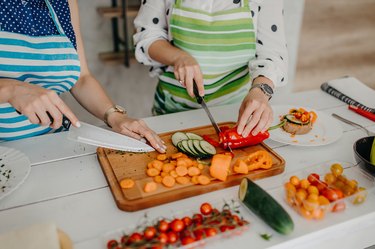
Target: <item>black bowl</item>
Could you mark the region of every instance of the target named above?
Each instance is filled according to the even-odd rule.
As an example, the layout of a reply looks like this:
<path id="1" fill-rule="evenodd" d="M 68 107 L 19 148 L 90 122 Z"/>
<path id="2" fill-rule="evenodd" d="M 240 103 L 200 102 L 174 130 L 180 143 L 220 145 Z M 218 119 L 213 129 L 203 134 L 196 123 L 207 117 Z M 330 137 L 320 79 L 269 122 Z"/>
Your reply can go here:
<path id="1" fill-rule="evenodd" d="M 363 169 L 372 175 L 375 176 L 375 165 L 371 163 L 370 162 L 370 155 L 373 142 L 375 136 L 371 136 L 369 137 L 364 137 L 360 139 L 355 142 L 353 147 L 354 151 L 355 159 L 361 168 Z"/>

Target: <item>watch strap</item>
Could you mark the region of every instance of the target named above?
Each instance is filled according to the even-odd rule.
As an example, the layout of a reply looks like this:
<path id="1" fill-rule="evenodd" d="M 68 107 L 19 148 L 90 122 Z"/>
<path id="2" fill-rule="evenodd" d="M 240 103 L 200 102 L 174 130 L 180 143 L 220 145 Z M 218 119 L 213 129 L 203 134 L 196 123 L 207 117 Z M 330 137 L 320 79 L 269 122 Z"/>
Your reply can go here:
<path id="1" fill-rule="evenodd" d="M 103 120 L 106 125 L 111 128 L 113 128 L 109 125 L 108 120 L 109 115 L 115 112 L 121 113 L 125 115 L 126 115 L 126 110 L 122 107 L 118 105 L 115 105 L 113 106 L 108 109 L 107 110 L 104 115 L 104 119 Z"/>

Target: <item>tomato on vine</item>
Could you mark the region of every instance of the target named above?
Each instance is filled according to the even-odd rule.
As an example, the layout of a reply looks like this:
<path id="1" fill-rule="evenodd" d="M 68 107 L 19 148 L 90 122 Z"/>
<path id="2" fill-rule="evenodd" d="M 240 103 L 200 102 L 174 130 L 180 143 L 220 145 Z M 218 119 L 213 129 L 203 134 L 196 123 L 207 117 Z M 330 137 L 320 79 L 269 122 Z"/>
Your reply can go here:
<path id="1" fill-rule="evenodd" d="M 185 225 L 183 221 L 179 219 L 175 219 L 170 223 L 171 229 L 175 232 L 181 232 L 185 227 Z"/>
<path id="2" fill-rule="evenodd" d="M 203 203 L 200 208 L 200 212 L 204 215 L 208 215 L 212 213 L 212 208 L 211 204 L 207 203 Z"/>

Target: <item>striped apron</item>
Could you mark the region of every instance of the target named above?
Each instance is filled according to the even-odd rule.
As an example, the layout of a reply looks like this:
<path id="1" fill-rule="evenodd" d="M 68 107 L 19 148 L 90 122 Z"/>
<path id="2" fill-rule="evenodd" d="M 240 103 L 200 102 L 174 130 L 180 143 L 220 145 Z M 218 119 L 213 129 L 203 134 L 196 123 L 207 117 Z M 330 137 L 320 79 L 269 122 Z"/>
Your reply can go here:
<path id="1" fill-rule="evenodd" d="M 204 11 L 183 7 L 180 0 L 176 0 L 172 13 L 170 23 L 170 33 L 173 39 L 173 45 L 187 52 L 195 58 L 199 65 L 203 74 L 205 93 L 205 99 L 209 106 L 221 105 L 241 102 L 247 94 L 251 84 L 249 84 L 250 78 L 248 64 L 255 56 L 256 49 L 254 25 L 248 0 L 243 0 L 241 7 L 233 9 L 210 13 Z M 158 85 L 156 91 L 153 109 L 153 113 L 157 115 L 199 108 L 200 106 L 195 99 L 190 97 L 184 87 L 174 78 L 173 67 L 168 67 L 165 73 L 160 76 Z"/>
<path id="2" fill-rule="evenodd" d="M 59 94 L 70 90 L 74 85 L 78 79 L 80 74 L 80 64 L 77 52 L 69 39 L 65 34 L 54 10 L 48 0 L 45 0 L 49 10 L 50 15 L 54 22 L 59 33 L 58 35 L 42 36 L 30 36 L 22 34 L 8 32 L 0 30 L 0 79 L 12 79 L 40 86 L 55 91 Z M 24 138 L 62 130 L 62 128 L 54 130 L 48 126 L 41 126 L 37 124 L 32 124 L 26 116 L 18 114 L 15 109 L 8 103 L 0 103 L 0 140 L 12 140 Z"/>

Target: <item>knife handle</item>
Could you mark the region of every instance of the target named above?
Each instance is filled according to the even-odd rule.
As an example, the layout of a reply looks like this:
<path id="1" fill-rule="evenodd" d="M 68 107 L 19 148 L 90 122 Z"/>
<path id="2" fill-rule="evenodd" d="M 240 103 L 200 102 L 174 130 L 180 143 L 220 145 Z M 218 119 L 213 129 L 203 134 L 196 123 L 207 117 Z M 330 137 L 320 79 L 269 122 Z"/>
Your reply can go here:
<path id="1" fill-rule="evenodd" d="M 63 114 L 62 122 L 62 126 L 66 129 L 68 130 L 69 129 L 71 125 L 71 121 L 65 116 Z M 51 116 L 49 112 L 47 112 L 47 114 L 52 124 L 53 122 L 54 121 L 52 116 Z M 16 110 L 16 111 L 19 115 L 23 115 L 22 114 L 20 111 Z"/>
<path id="2" fill-rule="evenodd" d="M 201 104 L 203 100 L 203 96 L 202 98 L 199 94 L 199 91 L 196 83 L 193 79 L 193 91 L 198 103 Z"/>

